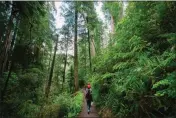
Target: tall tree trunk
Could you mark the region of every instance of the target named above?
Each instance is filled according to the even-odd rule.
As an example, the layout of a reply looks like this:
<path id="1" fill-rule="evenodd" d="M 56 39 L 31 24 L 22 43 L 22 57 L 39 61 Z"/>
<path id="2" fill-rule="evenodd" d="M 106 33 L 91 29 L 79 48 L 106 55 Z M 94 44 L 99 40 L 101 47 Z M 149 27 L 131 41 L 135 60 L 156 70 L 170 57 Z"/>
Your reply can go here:
<path id="1" fill-rule="evenodd" d="M 73 67 L 71 65 L 70 72 L 70 93 L 74 92 L 72 91 L 73 85 Z"/>
<path id="2" fill-rule="evenodd" d="M 75 91 L 78 91 L 78 61 L 77 46 L 77 25 L 78 15 L 77 4 L 77 0 L 75 3 L 75 30 L 74 45 L 74 77 Z"/>
<path id="3" fill-rule="evenodd" d="M 1 102 L 3 102 L 4 98 L 7 88 L 8 84 L 11 74 L 13 66 L 13 59 L 10 65 L 10 67 L 7 78 L 5 82 L 5 84 L 1 94 Z"/>
<path id="4" fill-rule="evenodd" d="M 90 64 L 89 62 L 90 66 L 90 72 L 92 67 L 91 54 L 91 50 L 90 46 L 91 46 L 90 40 L 90 36 L 89 29 L 88 30 L 88 42 L 89 54 L 89 60 Z"/>
<path id="5" fill-rule="evenodd" d="M 114 26 L 115 27 L 114 17 L 115 16 L 111 15 L 111 28 L 110 41 L 110 45 L 113 46 L 115 45 L 114 39 L 112 38 L 114 34 L 115 30 Z"/>
<path id="6" fill-rule="evenodd" d="M 51 62 L 52 54 L 52 50 L 49 55 L 49 61 L 48 68 L 48 72 L 50 69 Z"/>
<path id="7" fill-rule="evenodd" d="M 92 70 L 92 66 L 91 55 L 91 47 L 90 49 L 91 44 L 90 39 L 90 35 L 89 28 L 87 28 L 88 30 L 88 42 L 89 54 L 89 60 L 90 64 L 89 62 L 90 66 L 90 72 Z M 87 25 L 89 23 L 88 18 L 87 16 Z"/>
<path id="8" fill-rule="evenodd" d="M 52 62 L 51 67 L 49 78 L 47 87 L 46 88 L 45 95 L 47 99 L 50 91 L 50 90 L 52 79 L 54 67 L 55 59 L 57 49 L 58 43 L 58 36 L 57 34 L 56 44 L 55 45 L 54 54 Z"/>
<path id="9" fill-rule="evenodd" d="M 11 42 L 11 38 L 10 37 L 13 24 L 13 20 L 15 16 L 14 7 L 13 9 L 14 5 L 12 3 L 12 8 L 10 17 L 8 22 L 6 34 L 6 38 L 4 44 L 4 49 L 3 47 L 4 51 L 3 49 L 1 56 L 0 54 L 0 77 L 1 75 L 5 70 L 6 65 L 8 58 L 8 52 L 10 48 Z"/>
<path id="10" fill-rule="evenodd" d="M 114 34 L 114 18 L 111 14 L 111 33 Z"/>
<path id="11" fill-rule="evenodd" d="M 91 38 L 91 57 L 94 57 L 96 54 L 96 49 L 94 39 Z"/>
<path id="12" fill-rule="evenodd" d="M 33 19 L 30 24 L 30 30 L 29 28 L 30 38 L 30 42 L 32 39 L 32 30 L 33 24 L 32 26 L 33 21 Z"/>
<path id="13" fill-rule="evenodd" d="M 64 66 L 63 79 L 62 88 L 63 90 L 63 85 L 65 82 L 65 75 L 66 69 L 67 59 L 68 47 L 68 38 L 66 38 L 66 49 L 64 62 Z"/>
<path id="14" fill-rule="evenodd" d="M 16 35 L 17 37 L 18 27 L 20 21 L 17 17 L 16 26 L 14 30 L 14 33 L 11 44 L 10 50 L 12 51 L 15 43 Z"/>
<path id="15" fill-rule="evenodd" d="M 10 47 L 9 53 L 8 54 L 8 58 L 9 56 L 6 66 L 7 69 L 8 67 L 11 68 L 8 66 L 11 66 L 10 62 L 11 64 L 11 62 L 13 51 L 13 50 L 15 43 L 16 38 L 18 30 L 18 26 L 20 21 L 18 18 L 16 18 L 17 22 L 16 20 L 16 25 L 14 29 L 14 35 L 13 33 L 12 41 Z"/>
<path id="16" fill-rule="evenodd" d="M 11 44 L 9 56 L 10 57 L 12 58 L 9 58 L 9 62 L 8 67 L 9 67 L 8 72 L 9 70 L 8 74 L 5 84 L 4 89 L 2 91 L 1 97 L 1 101 L 3 101 L 3 99 L 5 95 L 5 94 L 8 84 L 11 74 L 11 73 L 13 66 L 13 62 L 14 64 L 13 59 L 13 46 L 14 46 L 17 33 L 18 26 L 19 22 L 19 18 L 16 23 L 16 27 L 15 28 L 14 33 Z"/>
<path id="17" fill-rule="evenodd" d="M 85 41 L 85 77 L 87 74 L 87 70 L 86 72 L 87 66 L 86 68 L 87 64 L 87 57 L 86 59 L 87 55 L 86 52 L 87 54 L 87 41 Z"/>
<path id="18" fill-rule="evenodd" d="M 66 69 L 67 59 L 68 47 L 68 38 L 65 40 L 67 40 L 66 49 L 65 56 L 64 65 L 64 69 L 63 78 L 63 82 L 65 82 L 65 75 Z"/>

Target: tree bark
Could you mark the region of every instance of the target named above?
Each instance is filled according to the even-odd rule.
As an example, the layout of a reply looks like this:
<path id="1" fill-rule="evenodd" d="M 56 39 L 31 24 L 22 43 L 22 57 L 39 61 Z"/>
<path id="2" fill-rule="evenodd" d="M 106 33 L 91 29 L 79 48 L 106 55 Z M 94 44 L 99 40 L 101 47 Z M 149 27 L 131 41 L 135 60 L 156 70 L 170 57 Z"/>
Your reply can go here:
<path id="1" fill-rule="evenodd" d="M 63 84 L 65 81 L 65 75 L 66 69 L 67 59 L 68 47 L 68 39 L 67 37 L 66 41 L 67 39 L 66 46 L 65 58 L 64 63 L 64 67 L 63 80 Z"/>
<path id="2" fill-rule="evenodd" d="M 12 3 L 12 8 L 11 13 L 7 27 L 6 36 L 6 38 L 4 44 L 4 49 L 3 47 L 4 51 L 3 49 L 1 56 L 0 54 L 0 77 L 1 75 L 5 70 L 6 65 L 8 58 L 8 52 L 10 48 L 11 42 L 11 41 L 10 37 L 13 23 L 13 20 L 15 16 L 14 7 L 13 9 L 14 5 Z"/>
<path id="3" fill-rule="evenodd" d="M 74 92 L 72 91 L 73 85 L 73 80 L 72 82 L 73 78 L 73 67 L 71 65 L 70 72 L 70 93 Z"/>
<path id="4" fill-rule="evenodd" d="M 67 58 L 68 46 L 68 38 L 66 38 L 66 49 L 64 63 L 64 69 L 63 76 L 62 89 L 63 91 L 64 87 L 63 85 L 65 82 L 65 75 L 67 62 Z"/>
<path id="5" fill-rule="evenodd" d="M 89 28 L 87 28 L 88 30 L 88 42 L 89 54 L 89 59 L 90 71 L 92 70 L 92 66 L 91 55 L 91 49 L 90 48 L 91 44 L 90 39 L 90 35 Z M 87 25 L 89 23 L 88 18 L 87 16 Z"/>
<path id="6" fill-rule="evenodd" d="M 20 22 L 19 18 L 15 19 L 18 20 L 16 22 L 16 26 L 14 30 L 14 34 L 12 40 L 10 49 L 12 52 L 15 42 L 15 41 L 17 34 L 18 30 L 18 26 Z"/>
<path id="7" fill-rule="evenodd" d="M 9 66 L 9 69 L 11 65 L 10 62 L 11 62 L 13 57 L 12 57 L 14 45 L 15 45 L 15 42 L 18 30 L 18 26 L 20 21 L 18 18 L 16 18 L 17 22 L 16 20 L 16 25 L 14 29 L 14 33 L 12 39 L 12 40 L 9 51 L 8 56 L 8 60 L 6 64 L 5 64 L 8 71 L 9 71 L 8 68 Z"/>
<path id="8" fill-rule="evenodd" d="M 87 66 L 87 57 L 86 59 L 87 55 L 87 41 L 85 41 L 85 77 L 87 74 L 87 70 L 86 72 Z"/>
<path id="9" fill-rule="evenodd" d="M 75 91 L 78 91 L 78 61 L 77 46 L 77 25 L 78 15 L 77 4 L 77 0 L 75 3 L 75 30 L 74 45 L 74 77 Z"/>
<path id="10" fill-rule="evenodd" d="M 91 38 L 91 57 L 94 57 L 96 55 L 96 51 L 94 39 Z"/>
<path id="11" fill-rule="evenodd" d="M 52 57 L 52 50 L 49 55 L 49 60 L 48 69 L 46 70 L 50 71 L 50 69 L 51 61 L 50 61 Z"/>
<path id="12" fill-rule="evenodd" d="M 8 84 L 11 74 L 13 66 L 14 61 L 13 60 L 13 46 L 14 46 L 17 33 L 18 29 L 19 19 L 17 19 L 16 27 L 15 28 L 13 38 L 11 44 L 9 56 L 10 58 L 11 56 L 11 60 L 9 57 L 9 64 L 8 65 L 9 69 L 7 70 L 9 70 L 7 78 L 5 84 L 4 89 L 2 91 L 1 97 L 1 101 L 3 101 L 5 94 Z"/>
<path id="13" fill-rule="evenodd" d="M 13 59 L 10 65 L 10 67 L 7 78 L 5 82 L 5 84 L 1 94 L 1 102 L 3 102 L 6 90 L 7 90 L 8 83 L 10 78 L 13 66 Z"/>
<path id="14" fill-rule="evenodd" d="M 55 59 L 57 49 L 58 43 L 58 34 L 57 36 L 56 43 L 54 51 L 54 54 L 52 62 L 51 67 L 49 78 L 47 87 L 46 88 L 45 95 L 47 99 L 50 91 L 50 90 L 52 79 L 54 67 Z"/>
<path id="15" fill-rule="evenodd" d="M 114 34 L 114 18 L 111 14 L 111 33 Z"/>

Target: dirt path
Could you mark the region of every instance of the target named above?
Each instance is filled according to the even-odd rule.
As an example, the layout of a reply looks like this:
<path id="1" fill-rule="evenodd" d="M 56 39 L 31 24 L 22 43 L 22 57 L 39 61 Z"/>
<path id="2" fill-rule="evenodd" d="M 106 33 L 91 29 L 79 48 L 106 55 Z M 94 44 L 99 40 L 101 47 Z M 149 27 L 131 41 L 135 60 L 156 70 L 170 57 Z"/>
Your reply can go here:
<path id="1" fill-rule="evenodd" d="M 87 112 L 87 106 L 85 98 L 85 90 L 82 90 L 84 94 L 84 101 L 81 113 L 79 114 L 78 118 L 99 118 L 98 114 L 95 108 L 95 107 L 94 103 L 91 107 L 89 115 Z"/>

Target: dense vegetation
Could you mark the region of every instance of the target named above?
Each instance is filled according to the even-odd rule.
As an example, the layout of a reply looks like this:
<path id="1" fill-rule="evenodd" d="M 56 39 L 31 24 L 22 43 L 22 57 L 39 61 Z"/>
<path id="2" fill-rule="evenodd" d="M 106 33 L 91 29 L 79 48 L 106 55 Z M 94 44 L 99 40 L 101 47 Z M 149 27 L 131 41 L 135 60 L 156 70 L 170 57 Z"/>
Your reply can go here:
<path id="1" fill-rule="evenodd" d="M 116 117 L 120 118 L 131 117 L 137 118 L 144 117 L 176 117 L 176 50 L 176 2 L 129 2 L 126 9 L 123 2 L 103 2 L 103 13 L 107 19 L 100 19 L 96 11 L 97 2 L 83 2 L 79 1 L 69 2 L 62 2 L 61 11 L 61 15 L 65 18 L 64 25 L 59 30 L 56 27 L 54 14 L 55 15 L 57 11 L 53 2 L 20 2 L 12 1 L 6 2 L 0 1 L 0 82 L 1 98 L 0 103 L 0 115 L 6 117 L 12 116 L 17 117 L 76 117 L 81 110 L 83 98 L 83 94 L 80 90 L 88 81 L 92 85 L 94 101 L 102 117 Z M 74 55 L 70 54 L 70 50 L 74 50 Z"/>
<path id="2" fill-rule="evenodd" d="M 63 75 L 63 61 L 66 53 L 61 53 L 57 54 L 57 46 L 59 44 L 63 46 L 64 51 L 70 44 L 69 39 L 66 48 L 64 45 L 63 38 L 58 36 L 59 35 L 64 34 L 64 30 L 60 30 L 56 29 L 55 22 L 54 14 L 56 13 L 56 9 L 53 2 L 15 2 L 17 1 L 9 2 L 5 2 L 1 1 L 0 4 L 1 13 L 0 20 L 1 25 L 0 46 L 0 85 L 1 95 L 0 116 L 9 117 L 9 116 L 16 117 L 58 117 L 62 117 L 67 115 L 71 117 L 76 115 L 80 112 L 82 105 L 83 94 L 79 92 L 72 94 L 74 91 L 72 82 L 73 74 L 73 69 L 69 69 L 69 70 L 66 74 L 69 89 L 62 89 L 63 84 L 61 80 Z M 68 54 L 68 60 L 72 60 L 72 56 Z M 65 64 L 70 65 L 71 61 Z"/>
<path id="3" fill-rule="evenodd" d="M 176 11 L 176 2 L 129 2 L 128 6 L 126 10 L 126 15 L 121 18 L 122 9 L 122 4 L 117 2 L 112 3 L 108 2 L 109 3 L 105 3 L 104 8 L 105 13 L 109 13 L 114 19 L 114 32 L 111 37 L 109 45 L 106 49 L 102 50 L 101 54 L 97 55 L 94 59 L 94 64 L 95 70 L 91 80 L 94 85 L 94 90 L 96 97 L 96 101 L 97 105 L 104 109 L 102 112 L 107 112 L 107 114 L 117 117 L 164 117 L 169 116 L 176 117 L 176 84 L 175 61 L 176 57 L 175 53 L 176 25 L 176 15 L 174 14 Z"/>

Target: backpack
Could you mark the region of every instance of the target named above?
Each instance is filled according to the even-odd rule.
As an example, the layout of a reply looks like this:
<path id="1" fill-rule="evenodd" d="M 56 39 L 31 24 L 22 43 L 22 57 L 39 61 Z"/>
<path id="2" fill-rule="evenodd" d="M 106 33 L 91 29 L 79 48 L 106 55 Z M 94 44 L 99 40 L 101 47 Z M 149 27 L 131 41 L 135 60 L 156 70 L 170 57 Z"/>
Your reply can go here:
<path id="1" fill-rule="evenodd" d="M 86 94 L 86 99 L 92 101 L 92 95 L 90 91 L 90 89 L 88 89 L 88 92 Z"/>

